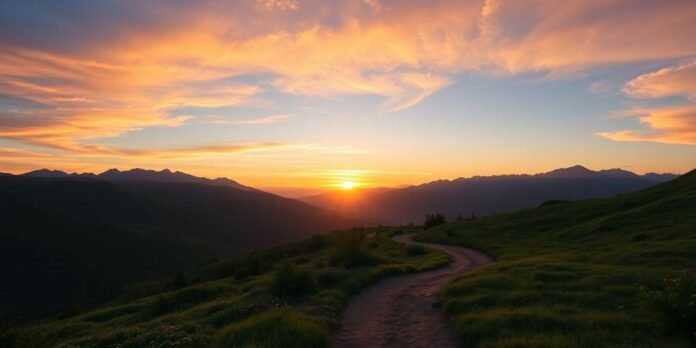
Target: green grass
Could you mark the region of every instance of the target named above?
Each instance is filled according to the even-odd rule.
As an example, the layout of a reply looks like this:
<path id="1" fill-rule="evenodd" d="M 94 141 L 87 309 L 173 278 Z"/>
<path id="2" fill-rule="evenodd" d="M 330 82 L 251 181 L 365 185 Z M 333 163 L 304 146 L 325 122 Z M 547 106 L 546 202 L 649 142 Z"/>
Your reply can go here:
<path id="1" fill-rule="evenodd" d="M 443 225 L 421 233 L 416 240 L 467 246 L 489 253 L 497 259 L 496 263 L 457 278 L 448 284 L 442 294 L 444 305 L 455 327 L 467 346 L 502 347 L 694 347 L 696 324 L 693 320 L 696 306 L 690 304 L 689 298 L 696 290 L 682 288 L 680 297 L 673 296 L 660 306 L 646 305 L 645 288 L 660 294 L 666 289 L 664 279 L 684 278 L 693 281 L 696 270 L 696 171 L 673 181 L 645 190 L 608 199 L 550 204 L 534 209 L 498 214 L 472 221 L 464 221 Z"/>
<path id="2" fill-rule="evenodd" d="M 427 249 L 417 255 L 407 252 L 406 246 L 392 241 L 389 236 L 393 229 L 376 228 L 349 232 L 336 233 L 253 253 L 241 258 L 212 263 L 192 272 L 130 288 L 123 297 L 99 308 L 60 320 L 50 320 L 22 328 L 4 328 L 0 334 L 0 346 L 23 347 L 200 347 L 204 346 L 225 347 L 323 347 L 328 345 L 331 329 L 335 327 L 339 315 L 349 297 L 375 281 L 389 276 L 438 268 L 450 262 L 449 256 L 441 252 Z M 355 234 L 366 234 L 376 232 L 374 238 L 366 238 Z"/>

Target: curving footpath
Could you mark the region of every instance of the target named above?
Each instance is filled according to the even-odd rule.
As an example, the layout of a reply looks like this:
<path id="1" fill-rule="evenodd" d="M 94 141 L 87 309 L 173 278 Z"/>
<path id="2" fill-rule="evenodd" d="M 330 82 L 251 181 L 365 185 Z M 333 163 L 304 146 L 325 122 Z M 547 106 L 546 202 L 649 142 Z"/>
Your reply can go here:
<path id="1" fill-rule="evenodd" d="M 448 253 L 454 261 L 447 267 L 431 271 L 388 278 L 369 287 L 350 300 L 340 320 L 340 327 L 332 336 L 332 347 L 456 347 L 461 346 L 442 309 L 433 306 L 438 300 L 438 292 L 450 279 L 457 275 L 494 262 L 491 257 L 472 249 L 454 246 L 416 242 L 412 240 L 412 235 L 394 236 L 394 240 L 407 244 L 418 244 Z"/>

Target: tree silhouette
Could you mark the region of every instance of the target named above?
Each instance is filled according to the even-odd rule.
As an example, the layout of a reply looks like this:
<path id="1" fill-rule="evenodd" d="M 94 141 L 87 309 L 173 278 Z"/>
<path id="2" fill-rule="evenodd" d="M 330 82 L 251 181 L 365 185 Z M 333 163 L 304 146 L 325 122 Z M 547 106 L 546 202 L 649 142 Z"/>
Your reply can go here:
<path id="1" fill-rule="evenodd" d="M 425 222 L 422 229 L 426 230 L 436 226 L 441 225 L 447 223 L 445 216 L 440 213 L 433 213 L 435 214 L 426 213 L 425 216 Z"/>

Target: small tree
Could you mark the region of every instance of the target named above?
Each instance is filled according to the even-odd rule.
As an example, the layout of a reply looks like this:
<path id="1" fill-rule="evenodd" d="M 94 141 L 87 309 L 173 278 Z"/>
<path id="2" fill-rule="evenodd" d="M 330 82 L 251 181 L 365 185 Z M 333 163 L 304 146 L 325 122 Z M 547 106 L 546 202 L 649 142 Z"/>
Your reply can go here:
<path id="1" fill-rule="evenodd" d="M 423 226 L 423 230 L 427 230 L 433 227 L 447 223 L 445 216 L 440 213 L 433 213 L 435 214 L 426 213 L 425 216 L 425 222 Z"/>
<path id="2" fill-rule="evenodd" d="M 374 264 L 377 260 L 369 251 L 366 246 L 366 238 L 361 229 L 353 229 L 353 230 L 337 232 L 334 236 L 334 254 L 332 258 L 332 264 L 341 264 L 347 268 L 363 266 Z"/>
<path id="3" fill-rule="evenodd" d="M 289 299 L 308 294 L 311 294 L 315 288 L 315 275 L 311 269 L 306 267 L 299 267 L 289 261 L 285 261 L 278 265 L 273 274 L 270 289 L 273 294 L 281 298 Z"/>

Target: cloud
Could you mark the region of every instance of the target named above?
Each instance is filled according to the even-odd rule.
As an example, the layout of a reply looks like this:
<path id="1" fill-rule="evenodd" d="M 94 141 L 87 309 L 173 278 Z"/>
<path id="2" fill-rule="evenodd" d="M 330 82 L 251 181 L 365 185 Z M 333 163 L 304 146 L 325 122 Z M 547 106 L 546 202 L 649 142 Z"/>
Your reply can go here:
<path id="1" fill-rule="evenodd" d="M 276 115 L 270 115 L 256 118 L 232 120 L 228 119 L 223 119 L 216 117 L 212 119 L 212 123 L 218 124 L 237 125 L 251 125 L 268 124 L 282 122 L 287 120 L 295 116 L 294 114 L 278 114 Z"/>
<path id="2" fill-rule="evenodd" d="M 597 135 L 611 140 L 620 141 L 643 142 L 653 142 L 669 144 L 681 144 L 696 145 L 696 105 L 680 106 L 646 109 L 640 109 L 634 110 L 634 113 L 641 123 L 648 127 L 648 130 L 640 131 L 625 130 L 610 132 L 602 132 Z"/>
<path id="3" fill-rule="evenodd" d="M 651 99 L 675 96 L 685 96 L 691 103 L 686 105 L 676 105 L 659 108 L 648 108 L 629 110 L 622 115 L 637 117 L 640 123 L 647 126 L 647 130 L 642 131 L 624 130 L 612 132 L 602 132 L 597 135 L 616 141 L 635 141 L 654 142 L 670 144 L 683 144 L 696 145 L 696 103 L 692 102 L 696 100 L 696 60 L 691 60 L 683 63 L 639 76 L 625 84 L 623 92 L 630 97 L 644 99 Z"/>
<path id="4" fill-rule="evenodd" d="M 418 0 L 385 1 L 348 0 L 326 1 L 317 0 L 161 1 L 130 3 L 72 0 L 34 6 L 30 1 L 9 1 L 0 2 L 0 109 L 0 137 L 70 151 L 82 151 L 86 139 L 112 137 L 149 127 L 180 127 L 189 120 L 171 111 L 189 106 L 216 107 L 248 104 L 264 92 L 260 81 L 230 83 L 239 77 L 254 75 L 271 76 L 269 88 L 281 93 L 318 97 L 372 95 L 384 97 L 379 111 L 396 112 L 409 108 L 452 83 L 456 75 L 467 71 L 500 76 L 530 72 L 568 75 L 603 65 L 652 61 L 696 56 L 696 43 L 689 33 L 696 32 L 696 8 L 691 0 L 645 1 L 616 0 L 608 2 L 577 0 L 460 1 L 456 0 Z M 648 97 L 679 93 L 693 99 L 693 90 L 681 76 L 694 71 L 692 62 L 627 85 L 627 94 Z"/>
<path id="5" fill-rule="evenodd" d="M 671 67 L 664 68 L 655 72 L 642 75 L 632 80 L 626 84 L 623 90 L 627 95 L 636 98 L 656 98 L 672 96 L 684 96 L 690 99 L 696 100 L 696 60 L 691 60 L 682 64 Z"/>
<path id="6" fill-rule="evenodd" d="M 295 0 L 257 0 L 259 4 L 260 4 L 266 9 L 270 11 L 279 10 L 283 11 L 288 10 L 297 10 L 299 7 L 299 1 Z"/>
<path id="7" fill-rule="evenodd" d="M 263 151 L 289 149 L 306 147 L 307 145 L 290 144 L 278 142 L 266 142 L 268 143 L 248 144 L 234 144 L 212 145 L 197 146 L 180 148 L 154 149 L 118 149 L 99 146 L 96 146 L 87 153 L 91 156 L 96 152 L 100 155 L 107 156 L 131 158 L 166 159 L 197 158 L 198 159 L 208 157 L 217 157 L 243 153 Z"/>

